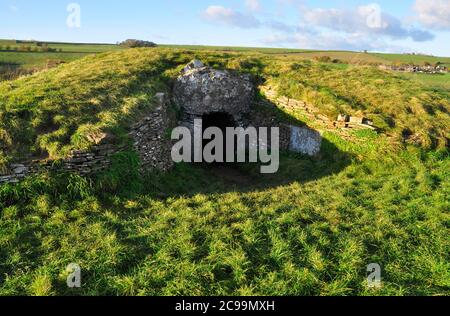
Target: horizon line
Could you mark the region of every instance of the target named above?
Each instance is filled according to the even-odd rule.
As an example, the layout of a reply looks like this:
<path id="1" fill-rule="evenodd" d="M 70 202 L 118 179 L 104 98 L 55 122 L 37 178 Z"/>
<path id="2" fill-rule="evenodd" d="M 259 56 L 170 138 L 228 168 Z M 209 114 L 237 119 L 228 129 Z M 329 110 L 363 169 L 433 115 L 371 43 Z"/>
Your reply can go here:
<path id="1" fill-rule="evenodd" d="M 341 49 L 312 49 L 296 48 L 280 47 L 258 46 L 244 46 L 222 45 L 194 44 L 185 44 L 163 43 L 159 43 L 152 41 L 159 46 L 185 46 L 200 47 L 223 48 L 253 49 L 263 49 L 286 50 L 294 51 L 315 52 L 344 52 L 361 53 L 365 53 L 365 51 L 358 51 Z M 86 45 L 118 45 L 119 41 L 115 43 L 107 42 L 68 42 L 66 41 L 52 40 L 24 39 L 10 39 L 0 38 L 0 41 L 11 41 L 34 42 L 39 42 L 51 44 L 63 44 Z M 367 53 L 386 54 L 410 55 L 414 54 L 418 56 L 422 56 L 442 58 L 450 58 L 450 56 L 441 56 L 433 55 L 417 52 L 411 52 L 407 53 L 403 52 L 393 52 L 373 51 L 367 50 Z"/>

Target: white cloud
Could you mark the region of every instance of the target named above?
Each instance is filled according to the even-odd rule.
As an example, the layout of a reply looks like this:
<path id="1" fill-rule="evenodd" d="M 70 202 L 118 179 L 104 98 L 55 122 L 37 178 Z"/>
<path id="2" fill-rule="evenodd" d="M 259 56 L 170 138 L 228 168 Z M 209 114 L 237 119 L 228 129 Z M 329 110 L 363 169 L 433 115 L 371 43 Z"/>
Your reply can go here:
<path id="1" fill-rule="evenodd" d="M 272 29 L 286 33 L 294 33 L 298 31 L 298 29 L 296 26 L 287 24 L 283 22 L 277 21 L 279 20 L 273 20 L 273 19 L 265 22 L 265 26 L 266 26 Z"/>
<path id="2" fill-rule="evenodd" d="M 254 16 L 241 13 L 232 9 L 226 8 L 222 6 L 213 5 L 208 7 L 202 14 L 203 18 L 210 22 L 219 24 L 232 26 L 242 28 L 256 28 L 260 27 L 261 23 Z"/>
<path id="3" fill-rule="evenodd" d="M 386 36 L 395 39 L 402 39 L 411 38 L 415 41 L 426 41 L 431 40 L 435 37 L 430 32 L 418 29 L 412 27 L 408 28 L 404 26 L 400 20 L 395 17 L 381 11 L 378 5 L 372 4 L 373 5 L 361 6 L 353 10 L 330 9 L 314 9 L 307 11 L 304 15 L 305 22 L 314 26 L 327 28 L 333 30 L 341 31 L 350 34 L 364 34 L 372 36 Z"/>
<path id="4" fill-rule="evenodd" d="M 348 9 L 323 9 L 319 8 L 311 9 L 304 5 L 302 0 L 279 0 L 277 2 L 297 6 L 301 12 L 298 24 L 289 24 L 274 15 L 264 15 L 256 17 L 254 13 L 244 13 L 221 6 L 210 6 L 203 13 L 203 18 L 213 23 L 242 28 L 266 28 L 269 34 L 264 38 L 260 40 L 264 44 L 272 46 L 285 46 L 307 48 L 312 49 L 388 51 L 406 51 L 408 50 L 393 44 L 392 40 L 412 39 L 417 42 L 423 42 L 431 40 L 435 37 L 431 32 L 411 26 L 404 25 L 401 20 L 381 10 L 380 6 L 376 4 L 371 4 Z M 256 0 L 252 9 L 250 1 L 246 1 L 248 9 L 254 12 L 260 3 Z"/>
<path id="5" fill-rule="evenodd" d="M 260 0 L 245 0 L 245 4 L 248 9 L 252 11 L 256 12 L 261 10 L 261 5 L 259 1 Z"/>
<path id="6" fill-rule="evenodd" d="M 214 6 L 209 6 L 202 14 L 203 18 L 208 21 L 213 23 L 243 28 L 260 28 L 264 27 L 285 33 L 308 32 L 308 33 L 312 32 L 315 28 L 304 28 L 300 26 L 289 24 L 273 19 L 268 19 L 261 21 L 252 14 L 245 14 L 235 10 L 216 5 Z"/>
<path id="7" fill-rule="evenodd" d="M 262 43 L 272 46 L 284 46 L 288 44 L 296 44 L 297 42 L 297 36 L 295 35 L 274 34 L 273 34 L 271 34 L 261 40 Z"/>
<path id="8" fill-rule="evenodd" d="M 305 49 L 336 50 L 363 51 L 363 50 L 376 51 L 387 51 L 398 52 L 409 51 L 402 47 L 387 44 L 383 39 L 372 39 L 360 34 L 347 35 L 343 35 L 327 33 L 302 33 L 300 32 L 293 35 L 273 34 L 261 40 L 263 44 L 275 47 L 299 47 Z"/>
<path id="9" fill-rule="evenodd" d="M 416 0 L 414 7 L 414 9 L 418 14 L 418 19 L 420 23 L 427 27 L 443 30 L 450 30 L 450 0 Z"/>

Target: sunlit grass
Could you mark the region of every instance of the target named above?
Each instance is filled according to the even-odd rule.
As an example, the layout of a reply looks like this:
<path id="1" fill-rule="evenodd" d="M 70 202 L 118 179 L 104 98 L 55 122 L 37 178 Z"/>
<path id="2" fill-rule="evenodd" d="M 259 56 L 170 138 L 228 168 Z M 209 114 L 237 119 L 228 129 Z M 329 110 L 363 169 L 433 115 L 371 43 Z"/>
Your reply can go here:
<path id="1" fill-rule="evenodd" d="M 446 148 L 410 146 L 393 142 L 391 137 L 369 131 L 351 132 L 352 141 L 344 139 L 337 130 L 324 133 L 321 156 L 314 158 L 282 153 L 279 174 L 260 176 L 257 165 L 240 165 L 237 172 L 246 179 L 245 183 L 230 182 L 207 168 L 182 164 L 167 174 L 153 173 L 144 176 L 139 173 L 137 153 L 129 151 L 114 156 L 110 169 L 91 178 L 62 174 L 42 174 L 16 185 L 0 185 L 0 295 L 390 295 L 448 295 L 450 291 L 450 201 L 450 159 Z M 253 74 L 257 83 L 276 84 L 281 93 L 307 101 L 332 116 L 341 111 L 373 117 L 385 132 L 399 135 L 405 126 L 432 139 L 448 135 L 448 98 L 445 91 L 433 91 L 411 80 L 369 67 L 356 68 L 352 65 L 288 60 L 255 52 L 223 52 L 162 49 L 139 49 L 91 56 L 23 79 L 0 84 L 0 165 L 27 155 L 46 151 L 54 158 L 62 157 L 69 149 L 89 147 L 85 136 L 92 131 L 106 130 L 126 141 L 126 129 L 140 111 L 153 107 L 153 93 L 167 90 L 182 66 L 195 57 L 214 67 L 229 68 Z M 366 267 L 371 263 L 381 264 L 383 281 L 380 289 L 368 289 Z M 67 266 L 72 263 L 80 265 L 82 272 L 82 289 L 69 289 L 66 284 Z M 294 111 L 282 117 L 302 118 Z"/>
<path id="2" fill-rule="evenodd" d="M 424 153 L 411 147 L 408 151 L 376 157 L 374 152 L 365 154 L 362 161 L 356 161 L 338 173 L 307 181 L 296 181 L 280 186 L 265 179 L 266 189 L 249 190 L 239 186 L 233 188 L 206 170 L 188 166 L 179 166 L 167 175 L 153 175 L 140 181 L 135 193 L 126 190 L 130 179 L 125 177 L 115 196 L 103 188 L 99 192 L 80 178 L 67 183 L 64 177 L 44 178 L 45 186 L 30 180 L 19 187 L 5 186 L 0 193 L 2 208 L 0 223 L 0 271 L 5 277 L 0 284 L 0 294 L 20 294 L 47 295 L 52 294 L 167 295 L 444 295 L 450 292 L 448 223 L 450 219 L 448 198 L 450 161 L 446 153 Z M 66 266 L 73 262 L 82 266 L 83 288 L 71 290 L 65 284 Z M 366 266 L 374 262 L 382 265 L 383 287 L 374 291 L 367 287 Z M 289 160 L 285 156 L 281 163 L 295 173 L 302 172 L 303 159 Z M 361 149 L 350 145 L 348 149 L 361 154 Z M 169 196 L 161 199 L 161 193 Z M 18 189 L 16 198 L 14 188 Z"/>

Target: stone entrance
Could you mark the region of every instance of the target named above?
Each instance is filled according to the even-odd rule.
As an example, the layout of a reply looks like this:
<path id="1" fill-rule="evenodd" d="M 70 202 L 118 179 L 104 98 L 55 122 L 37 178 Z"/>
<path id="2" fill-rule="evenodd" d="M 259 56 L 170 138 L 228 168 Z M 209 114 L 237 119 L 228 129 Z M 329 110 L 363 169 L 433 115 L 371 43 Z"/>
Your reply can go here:
<path id="1" fill-rule="evenodd" d="M 226 136 L 226 127 L 246 127 L 250 124 L 249 114 L 254 101 L 255 93 L 255 88 L 250 75 L 235 72 L 227 70 L 219 70 L 207 67 L 200 60 L 194 60 L 185 67 L 180 75 L 175 82 L 173 90 L 173 100 L 176 105 L 181 111 L 180 125 L 189 128 L 194 135 L 194 122 L 201 119 L 203 132 L 210 127 L 218 127 Z M 223 152 L 226 158 L 226 147 L 227 141 L 225 138 L 224 143 Z M 203 147 L 210 142 L 207 140 L 203 140 Z"/>
<path id="2" fill-rule="evenodd" d="M 256 106 L 255 101 L 256 90 L 250 75 L 227 70 L 219 70 L 206 67 L 201 61 L 195 60 L 184 68 L 181 74 L 175 81 L 172 93 L 172 100 L 166 93 L 159 93 L 155 95 L 155 107 L 144 113 L 136 123 L 131 126 L 130 136 L 133 141 L 134 150 L 139 154 L 143 171 L 155 169 L 165 171 L 170 170 L 174 164 L 171 157 L 171 152 L 173 143 L 169 138 L 170 131 L 178 125 L 187 127 L 194 133 L 194 120 L 203 119 L 203 132 L 209 127 L 217 127 L 223 131 L 228 127 L 280 127 L 280 142 L 282 150 L 288 150 L 312 156 L 316 155 L 320 152 L 321 138 L 319 132 L 303 127 L 289 126 L 285 124 L 280 124 L 271 118 L 266 117 L 258 118 L 262 115 L 252 108 Z M 109 144 L 106 139 L 106 143 L 98 145 L 87 151 L 74 151 L 71 157 L 63 161 L 63 170 L 88 175 L 104 169 L 109 166 L 111 155 L 124 149 L 113 144 Z M 49 161 L 30 164 L 11 165 L 8 169 L 0 170 L 0 183 L 17 182 L 29 173 L 33 173 L 53 168 L 53 162 Z M 172 103 L 176 105 L 181 114 L 178 124 L 174 112 L 171 107 Z M 223 151 L 226 155 L 226 146 Z"/>
<path id="3" fill-rule="evenodd" d="M 250 76 L 245 74 L 241 74 L 225 70 L 218 70 L 205 66 L 201 61 L 195 60 L 184 68 L 181 75 L 177 79 L 174 85 L 173 92 L 173 98 L 174 102 L 182 111 L 182 116 L 181 121 L 182 125 L 193 129 L 194 120 L 203 118 L 206 114 L 222 113 L 227 115 L 232 118 L 234 125 L 243 127 L 248 125 L 248 117 L 255 95 L 255 89 Z"/>
<path id="4" fill-rule="evenodd" d="M 205 114 L 202 116 L 203 124 L 203 131 L 210 127 L 216 127 L 220 129 L 225 135 L 226 128 L 229 127 L 234 127 L 237 125 L 236 124 L 233 117 L 229 114 L 225 112 L 215 112 L 213 113 Z"/>
<path id="5" fill-rule="evenodd" d="M 219 128 L 222 132 L 225 138 L 224 139 L 223 148 L 224 157 L 227 157 L 227 148 L 226 127 L 237 127 L 233 117 L 229 114 L 225 112 L 215 112 L 213 113 L 205 114 L 202 116 L 203 124 L 202 128 L 204 133 L 207 128 L 211 127 L 215 127 Z M 203 140 L 203 149 L 209 142 L 209 140 Z"/>

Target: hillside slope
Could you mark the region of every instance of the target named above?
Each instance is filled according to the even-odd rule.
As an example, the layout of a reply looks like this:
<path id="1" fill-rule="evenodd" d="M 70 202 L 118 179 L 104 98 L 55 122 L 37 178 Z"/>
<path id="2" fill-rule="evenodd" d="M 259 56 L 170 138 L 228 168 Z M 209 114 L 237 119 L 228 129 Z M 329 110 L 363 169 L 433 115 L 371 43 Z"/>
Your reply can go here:
<path id="1" fill-rule="evenodd" d="M 272 175 L 259 175 L 259 166 L 251 164 L 224 170 L 181 164 L 169 173 L 140 174 L 135 152 L 129 151 L 114 155 L 109 169 L 90 178 L 64 174 L 42 173 L 20 183 L 0 186 L 0 295 L 411 295 L 448 295 L 450 291 L 450 173 L 450 156 L 447 148 L 432 149 L 408 145 L 397 146 L 387 136 L 369 131 L 349 131 L 351 138 L 342 139 L 339 129 L 325 133 L 320 157 L 312 158 L 282 152 L 279 173 Z M 448 133 L 448 96 L 446 91 L 432 91 L 422 85 L 370 68 L 355 68 L 351 65 L 293 61 L 257 53 L 250 54 L 139 49 L 94 56 L 19 80 L 0 84 L 0 134 L 4 160 L 48 153 L 52 157 L 59 157 L 71 149 L 89 146 L 88 133 L 106 130 L 117 136 L 117 141 L 127 141 L 126 130 L 133 117 L 152 104 L 154 92 L 165 90 L 184 64 L 195 56 L 215 67 L 225 67 L 252 73 L 260 83 L 273 84 L 283 93 L 305 99 L 330 115 L 343 111 L 384 116 L 392 125 L 383 126 L 387 132 L 401 134 L 405 126 L 430 138 Z M 81 289 L 71 289 L 66 286 L 67 266 L 73 262 L 81 266 L 83 283 Z M 377 262 L 382 268 L 382 288 L 369 288 L 367 284 L 367 265 Z M 415 114 L 426 104 L 432 110 L 426 115 Z M 398 102 L 398 107 L 389 99 L 392 95 Z M 406 108 L 416 99 L 411 112 Z M 237 178 L 223 177 L 224 172 Z M 428 136 L 429 128 L 437 131 Z"/>
<path id="2" fill-rule="evenodd" d="M 81 149 L 90 145 L 86 137 L 90 133 L 96 133 L 102 129 L 123 137 L 121 129 L 127 126 L 130 118 L 145 107 L 151 106 L 155 92 L 165 90 L 164 71 L 170 66 L 164 58 L 164 54 L 135 50 L 121 53 L 110 53 L 92 56 L 46 71 L 14 81 L 0 83 L 0 138 L 3 151 L 17 159 L 24 158 L 31 154 L 39 156 L 43 155 L 53 158 L 63 157 L 70 149 Z"/>
<path id="3" fill-rule="evenodd" d="M 275 56 L 258 53 L 191 51 L 164 49 L 134 49 L 86 57 L 65 65 L 14 81 L 0 83 L 0 140 L 1 160 L 20 160 L 31 156 L 60 158 L 73 149 L 81 149 L 90 145 L 86 135 L 103 130 L 116 134 L 123 142 L 124 132 L 131 118 L 144 108 L 151 105 L 153 96 L 158 91 L 165 91 L 181 65 L 196 57 L 215 67 L 225 67 L 252 73 L 259 82 L 267 81 L 277 87 L 281 94 L 303 100 L 319 108 L 323 113 L 333 119 L 340 113 L 365 115 L 375 120 L 376 124 L 387 132 L 395 133 L 399 138 L 418 135 L 424 147 L 444 147 L 448 145 L 449 133 L 450 93 L 444 90 L 432 90 L 412 80 L 373 68 L 339 64 L 292 60 L 283 56 Z"/>
<path id="4" fill-rule="evenodd" d="M 277 86 L 280 94 L 296 99 L 303 100 L 316 107 L 331 118 L 336 118 L 339 113 L 365 116 L 373 120 L 376 126 L 391 134 L 395 134 L 400 142 L 405 137 L 418 135 L 421 145 L 428 148 L 445 147 L 450 144 L 450 91 L 431 89 L 414 80 L 406 78 L 402 75 L 380 70 L 376 68 L 367 66 L 357 67 L 344 65 L 324 64 L 314 64 L 307 61 L 298 63 L 281 65 L 280 75 L 272 80 L 274 86 Z"/>

